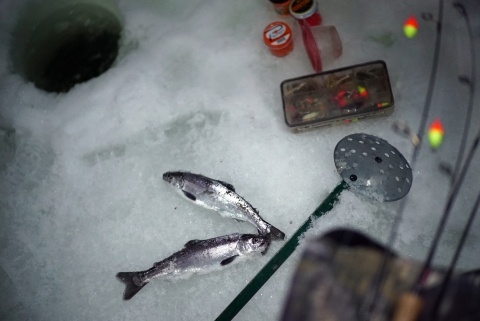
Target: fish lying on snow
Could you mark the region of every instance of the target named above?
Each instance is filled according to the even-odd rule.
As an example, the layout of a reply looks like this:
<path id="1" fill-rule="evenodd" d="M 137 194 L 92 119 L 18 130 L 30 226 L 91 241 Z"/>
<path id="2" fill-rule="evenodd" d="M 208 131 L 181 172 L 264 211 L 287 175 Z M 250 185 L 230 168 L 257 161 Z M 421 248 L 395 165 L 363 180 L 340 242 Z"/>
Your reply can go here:
<path id="1" fill-rule="evenodd" d="M 285 234 L 261 218 L 257 210 L 245 200 L 235 192 L 234 187 L 230 184 L 200 175 L 187 172 L 168 172 L 163 175 L 164 180 L 181 195 L 201 206 L 219 212 L 221 216 L 249 222 L 256 227 L 260 235 L 268 235 L 275 240 L 284 240 Z"/>
<path id="2" fill-rule="evenodd" d="M 123 297 L 124 300 L 129 300 L 148 283 L 153 279 L 161 276 L 168 277 L 186 277 L 197 273 L 202 274 L 221 269 L 234 261 L 238 261 L 255 253 L 266 253 L 270 243 L 270 239 L 265 236 L 234 233 L 236 234 L 227 235 L 205 240 L 193 240 L 186 243 L 183 249 L 173 254 L 169 257 L 159 262 L 155 263 L 153 267 L 145 271 L 133 272 L 120 272 L 115 276 L 126 285 Z"/>

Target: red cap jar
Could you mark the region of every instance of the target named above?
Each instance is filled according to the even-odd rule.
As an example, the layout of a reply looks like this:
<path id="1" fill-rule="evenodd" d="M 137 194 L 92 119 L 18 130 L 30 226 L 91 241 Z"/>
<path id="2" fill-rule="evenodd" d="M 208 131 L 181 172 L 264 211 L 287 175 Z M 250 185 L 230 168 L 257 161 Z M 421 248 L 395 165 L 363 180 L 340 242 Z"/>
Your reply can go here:
<path id="1" fill-rule="evenodd" d="M 311 26 L 316 26 L 321 24 L 322 19 L 318 11 L 318 5 L 316 0 L 293 0 L 290 4 L 289 10 L 292 16 L 299 20 L 303 20 Z"/>
<path id="2" fill-rule="evenodd" d="M 293 50 L 292 32 L 289 26 L 285 23 L 276 21 L 270 24 L 264 29 L 264 40 L 265 44 L 269 47 L 270 51 L 274 56 L 281 57 L 285 56 Z"/>

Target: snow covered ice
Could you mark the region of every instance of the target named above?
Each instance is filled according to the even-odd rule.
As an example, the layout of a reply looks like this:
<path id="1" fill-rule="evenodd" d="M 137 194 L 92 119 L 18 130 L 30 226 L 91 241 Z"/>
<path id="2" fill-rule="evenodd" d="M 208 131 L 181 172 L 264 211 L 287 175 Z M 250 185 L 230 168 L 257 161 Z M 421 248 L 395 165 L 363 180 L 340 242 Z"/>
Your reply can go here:
<path id="1" fill-rule="evenodd" d="M 331 69 L 379 59 L 387 62 L 396 108 L 392 116 L 299 134 L 292 134 L 284 124 L 279 84 L 284 80 L 312 73 L 298 26 L 292 18 L 279 18 L 268 1 L 202 1 L 118 0 L 124 24 L 118 57 L 111 70 L 62 94 L 43 92 L 14 72 L 9 54 L 15 24 L 26 1 L 0 0 L 0 285 L 0 320 L 211 320 L 216 318 L 284 243 L 275 241 L 266 256 L 221 271 L 176 282 L 155 280 L 129 302 L 122 301 L 123 285 L 114 278 L 118 271 L 141 270 L 179 250 L 188 241 L 235 233 L 256 233 L 254 226 L 229 220 L 182 200 L 161 180 L 164 172 L 183 169 L 232 183 L 239 194 L 260 211 L 261 216 L 290 237 L 340 181 L 333 160 L 333 150 L 338 141 L 348 134 L 363 132 L 384 138 L 410 160 L 412 143 L 391 131 L 393 121 L 404 120 L 414 129 L 418 128 L 428 84 L 434 50 L 435 26 L 419 20 L 419 32 L 414 39 L 406 39 L 401 28 L 405 19 L 413 14 L 419 18 L 422 11 L 437 13 L 437 2 L 323 1 L 318 5 L 325 25 L 335 25 L 343 44 L 343 56 L 324 68 Z M 424 258 L 448 194 L 449 179 L 437 170 L 440 160 L 454 165 L 466 114 L 468 88 L 457 81 L 458 74 L 469 75 L 471 65 L 465 24 L 447 3 L 440 63 L 429 121 L 440 116 L 446 132 L 443 146 L 434 154 L 424 145 L 414 170 L 412 190 L 395 249 L 415 259 Z M 399 202 L 379 204 L 345 191 L 333 211 L 314 223 L 306 238 L 336 226 L 354 226 L 385 242 Z M 298 250 L 237 316 L 236 320 L 277 320 L 299 255 Z M 439 264 L 448 262 L 478 189 L 480 159 L 476 156 L 435 261 Z M 294 51 L 284 58 L 272 57 L 262 39 L 263 28 L 275 19 L 289 23 L 294 34 Z M 471 268 L 480 266 L 478 243 L 480 223 L 477 219 L 461 258 L 460 267 Z M 479 127 L 480 111 L 475 108 L 467 149 Z"/>

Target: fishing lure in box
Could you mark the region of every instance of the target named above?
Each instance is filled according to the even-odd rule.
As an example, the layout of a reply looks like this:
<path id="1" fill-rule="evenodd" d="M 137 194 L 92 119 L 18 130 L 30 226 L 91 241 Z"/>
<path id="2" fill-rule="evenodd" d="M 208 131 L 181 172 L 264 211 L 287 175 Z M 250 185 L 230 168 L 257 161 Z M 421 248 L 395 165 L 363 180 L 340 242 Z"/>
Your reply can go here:
<path id="1" fill-rule="evenodd" d="M 387 69 L 385 61 L 374 61 L 366 63 L 283 81 L 281 87 L 284 113 L 286 125 L 296 132 L 308 130 L 320 127 L 340 124 L 357 121 L 364 118 L 390 115 L 394 109 L 394 101 Z"/>

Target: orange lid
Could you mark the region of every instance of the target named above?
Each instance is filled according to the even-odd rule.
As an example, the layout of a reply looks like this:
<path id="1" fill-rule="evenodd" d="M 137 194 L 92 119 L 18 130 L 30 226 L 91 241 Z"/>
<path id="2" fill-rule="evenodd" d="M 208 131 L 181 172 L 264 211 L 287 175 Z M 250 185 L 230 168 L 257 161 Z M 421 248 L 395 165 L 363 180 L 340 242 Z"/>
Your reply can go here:
<path id="1" fill-rule="evenodd" d="M 274 49 L 281 49 L 289 45 L 292 40 L 292 33 L 290 27 L 285 23 L 276 21 L 270 24 L 265 28 L 264 33 L 264 41 L 269 48 Z"/>

